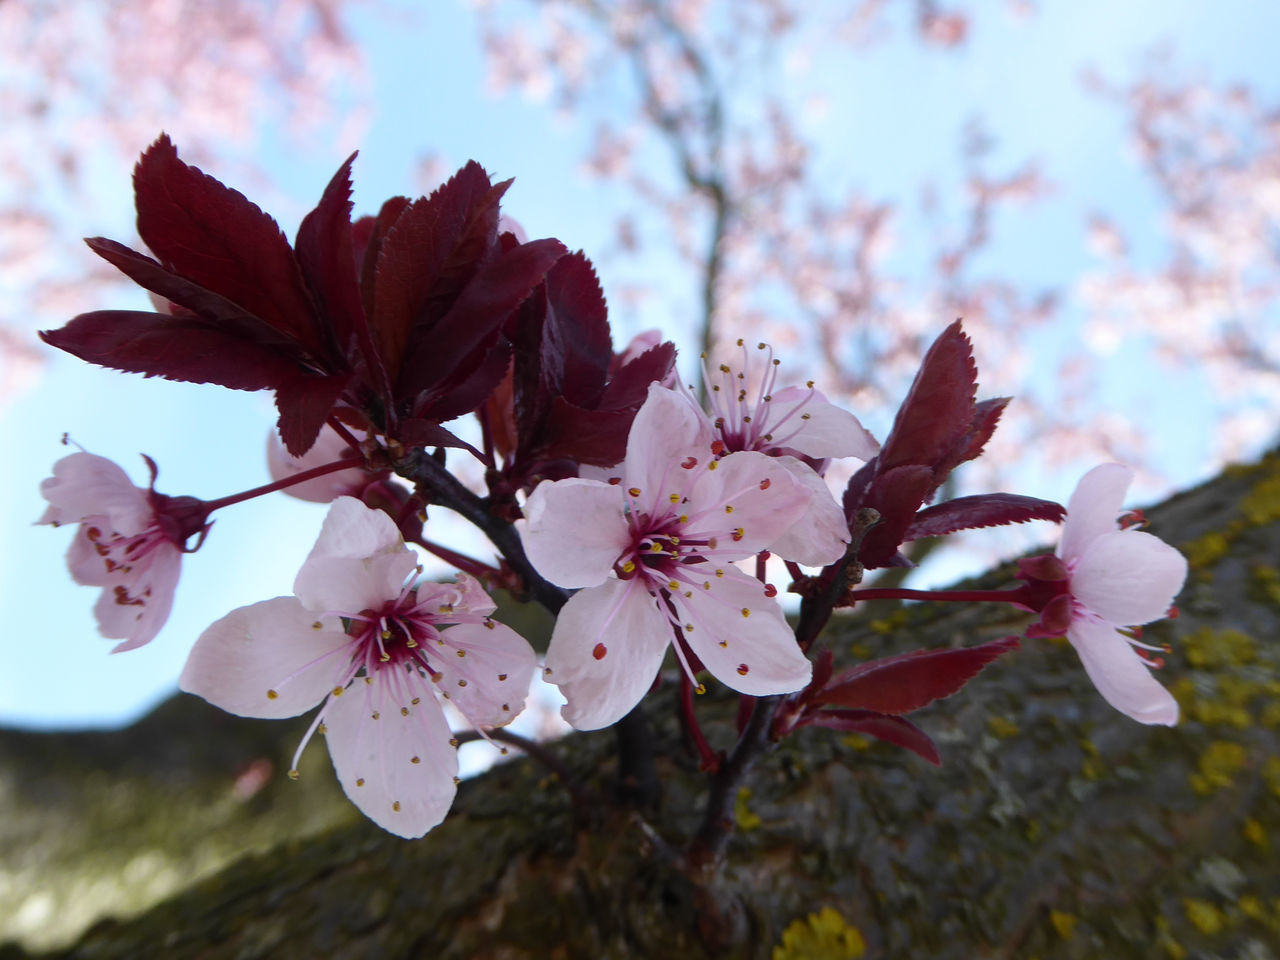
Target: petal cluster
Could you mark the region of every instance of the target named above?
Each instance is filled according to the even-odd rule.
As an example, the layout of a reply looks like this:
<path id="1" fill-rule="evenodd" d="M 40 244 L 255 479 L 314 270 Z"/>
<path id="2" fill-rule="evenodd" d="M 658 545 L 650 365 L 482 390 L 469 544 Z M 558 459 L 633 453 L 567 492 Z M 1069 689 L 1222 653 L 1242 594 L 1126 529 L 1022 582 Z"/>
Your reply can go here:
<path id="1" fill-rule="evenodd" d="M 94 610 L 101 634 L 122 641 L 112 649 L 117 653 L 141 647 L 155 638 L 170 613 L 181 566 L 182 543 L 172 539 L 153 506 L 147 489 L 136 487 L 121 468 L 107 458 L 79 451 L 56 462 L 53 475 L 41 482 L 41 493 L 50 504 L 38 522 L 55 525 L 77 522 L 78 528 L 66 558 L 69 570 L 77 583 L 103 588 Z"/>
<path id="2" fill-rule="evenodd" d="M 473 726 L 504 725 L 521 711 L 535 664 L 534 652 L 518 634 L 491 619 L 494 603 L 474 579 L 462 574 L 454 584 L 414 583 L 418 564 L 389 517 L 347 496 L 334 500 L 316 544 L 295 580 L 295 597 L 281 597 L 237 609 L 209 627 L 196 642 L 179 685 L 229 712 L 248 717 L 285 718 L 322 705 L 298 754 L 315 731 L 324 733 L 337 776 L 347 796 L 375 823 L 402 837 L 419 837 L 445 818 L 456 791 L 457 745 L 442 709 L 450 700 Z"/>
<path id="3" fill-rule="evenodd" d="M 540 484 L 529 498 L 519 530 L 529 559 L 545 578 L 565 588 L 580 588 L 560 612 L 547 656 L 546 676 L 567 697 L 563 716 L 578 729 L 593 729 L 613 723 L 628 712 L 650 687 L 671 641 L 686 670 L 691 670 L 686 650 L 723 683 L 745 694 L 764 695 L 797 690 L 809 680 L 812 671 L 786 624 L 771 587 L 741 572 L 732 563 L 771 547 L 808 509 L 811 493 L 777 460 L 752 451 L 718 456 L 704 422 L 683 398 L 655 383 L 635 419 L 616 483 L 576 478 Z"/>
<path id="4" fill-rule="evenodd" d="M 1095 686 L 1111 705 L 1142 723 L 1172 725 L 1178 720 L 1178 706 L 1173 697 L 1152 675 L 1153 662 L 1138 652 L 1143 646 L 1120 631 L 1120 627 L 1144 624 L 1165 616 L 1185 579 L 1188 563 L 1177 550 L 1148 533 L 1118 527 L 1124 495 L 1133 477 L 1132 470 L 1119 464 L 1105 464 L 1091 470 L 1080 482 L 1070 500 L 1057 556 L 1066 567 L 1071 608 L 1067 635 Z"/>

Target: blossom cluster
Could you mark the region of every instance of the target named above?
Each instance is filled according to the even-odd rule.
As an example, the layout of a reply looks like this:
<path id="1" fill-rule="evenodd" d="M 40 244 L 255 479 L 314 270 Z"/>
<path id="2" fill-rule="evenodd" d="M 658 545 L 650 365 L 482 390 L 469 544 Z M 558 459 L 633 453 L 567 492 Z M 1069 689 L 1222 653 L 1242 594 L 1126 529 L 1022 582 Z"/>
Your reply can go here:
<path id="1" fill-rule="evenodd" d="M 346 795 L 373 821 L 398 836 L 419 837 L 445 819 L 456 793 L 459 743 L 474 736 L 521 743 L 505 726 L 522 711 L 540 663 L 531 643 L 494 616 L 496 586 L 558 614 L 540 675 L 563 695 L 563 718 L 582 731 L 615 725 L 634 711 L 671 662 L 681 687 L 683 719 L 709 770 L 720 763 L 698 726 L 692 696 L 709 676 L 766 714 L 773 740 L 813 725 L 865 732 L 940 762 L 930 738 L 903 715 L 957 691 L 991 661 L 1019 646 L 1016 636 L 965 648 L 911 651 L 836 671 L 833 651 L 821 649 L 822 631 L 836 609 L 883 596 L 1008 603 L 1040 615 L 1025 637 L 1066 635 L 1104 698 L 1142 723 L 1175 723 L 1177 706 L 1151 673 L 1159 665 L 1132 627 L 1166 616 L 1187 572 L 1182 556 L 1120 515 L 1130 471 L 1105 464 L 1084 477 L 1068 505 L 999 492 L 933 502 L 954 469 L 980 455 L 1009 399 L 978 400 L 972 345 L 957 321 L 934 341 L 883 443 L 807 379 L 793 380 L 767 344 L 740 341 L 721 358 L 703 358 L 700 389 L 677 377 L 674 346 L 651 332 L 615 353 L 603 296 L 589 261 L 552 239 L 529 241 L 498 214 L 502 185 L 471 163 L 428 198 L 388 200 L 375 217 L 350 220 L 348 159 L 289 245 L 272 220 L 240 195 L 182 161 L 164 136 L 138 162 L 139 231 L 155 259 L 99 238 L 89 246 L 155 295 L 158 312 L 101 311 L 79 316 L 44 339 L 91 362 L 131 372 L 275 392 L 280 421 L 268 452 L 270 483 L 213 500 L 168 496 L 137 486 L 111 460 L 81 451 L 63 458 L 43 486 L 46 524 L 78 524 L 67 562 L 76 581 L 103 588 L 96 610 L 101 631 L 126 651 L 154 640 L 172 607 L 182 556 L 200 547 L 216 511 L 277 490 L 329 506 L 315 544 L 286 595 L 232 610 L 199 635 L 180 678 L 181 688 L 239 716 L 279 719 L 316 711 L 293 761 L 319 732 Z M 910 564 L 909 543 L 968 528 L 1066 519 L 1057 554 L 1021 560 L 1022 586 L 1002 591 L 917 591 L 857 586 L 863 571 Z M 431 509 L 457 511 L 492 542 L 498 557 L 476 558 L 432 539 Z M 449 456 L 475 458 L 484 468 L 483 490 L 466 485 L 449 466 Z M 803 603 L 797 622 L 789 623 L 774 576 L 783 569 Z M 861 462 L 838 497 L 827 472 L 836 459 Z M 455 568 L 451 582 L 423 579 L 423 551 Z M 479 441 L 455 424 L 474 416 Z"/>

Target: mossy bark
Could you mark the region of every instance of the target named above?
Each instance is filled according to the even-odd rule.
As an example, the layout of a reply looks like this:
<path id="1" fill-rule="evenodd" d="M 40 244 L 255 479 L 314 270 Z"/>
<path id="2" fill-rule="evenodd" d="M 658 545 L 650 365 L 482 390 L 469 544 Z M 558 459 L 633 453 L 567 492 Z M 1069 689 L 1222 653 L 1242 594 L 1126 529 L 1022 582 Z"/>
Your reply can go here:
<path id="1" fill-rule="evenodd" d="M 575 806 L 563 785 L 528 760 L 517 760 L 463 785 L 452 816 L 423 840 L 405 843 L 356 818 L 318 759 L 296 785 L 280 774 L 298 731 L 221 716 L 193 698 L 172 702 L 134 728 L 114 734 L 5 734 L 0 741 L 6 816 L 0 824 L 4 861 L 0 896 L 17 918 L 0 935 L 22 935 L 29 950 L 59 947 L 53 927 L 33 932 L 31 922 L 97 890 L 103 916 L 61 955 L 69 957 L 429 957 L 450 958 L 815 957 L 856 955 L 864 941 L 866 957 L 1008 958 L 1259 958 L 1280 955 L 1280 505 L 1280 457 L 1272 456 L 1149 510 L 1153 531 L 1186 549 L 1194 564 L 1177 618 L 1147 633 L 1174 648 L 1162 677 L 1182 702 L 1183 720 L 1175 729 L 1142 727 L 1110 709 L 1093 691 L 1069 645 L 1040 640 L 993 665 L 959 695 L 917 716 L 944 754 L 940 771 L 904 751 L 827 731 L 804 731 L 759 760 L 740 799 L 725 871 L 700 873 L 684 864 L 681 849 L 697 827 L 706 781 L 680 734 L 670 696 L 648 701 L 664 790 L 656 806 L 638 811 L 612 802 L 613 740 L 608 733 L 572 736 L 553 747 L 587 797 Z M 878 605 L 877 611 L 836 622 L 826 636 L 840 663 L 916 647 L 968 644 L 1019 631 L 1026 622 L 997 607 Z M 712 692 L 697 704 L 713 743 L 730 745 L 735 705 Z M 179 892 L 157 904 L 149 882 L 159 868 Z M 1006 567 L 982 579 L 989 588 L 1011 580 Z M 268 763 L 276 774 L 256 790 Z"/>

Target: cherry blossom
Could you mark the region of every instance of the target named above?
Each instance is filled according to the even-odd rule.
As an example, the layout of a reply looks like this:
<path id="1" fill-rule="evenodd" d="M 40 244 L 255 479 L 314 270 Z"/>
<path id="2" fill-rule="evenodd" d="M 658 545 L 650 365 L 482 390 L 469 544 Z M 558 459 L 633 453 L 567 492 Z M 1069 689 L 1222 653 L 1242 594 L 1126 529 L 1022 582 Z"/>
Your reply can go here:
<path id="1" fill-rule="evenodd" d="M 456 793 L 457 745 L 442 709 L 449 700 L 473 726 L 505 725 L 521 711 L 535 664 L 534 652 L 517 633 L 490 618 L 495 605 L 476 580 L 462 573 L 452 585 L 416 581 L 417 561 L 389 517 L 347 496 L 334 500 L 315 545 L 294 581 L 295 597 L 280 597 L 240 608 L 210 626 L 197 641 L 181 676 L 180 687 L 238 716 L 285 719 L 322 705 L 294 758 L 294 766 L 314 731 L 325 734 L 334 767 L 345 793 L 366 816 L 391 833 L 419 838 L 444 818 Z"/>
<path id="2" fill-rule="evenodd" d="M 561 713 L 578 729 L 594 729 L 614 723 L 631 709 L 651 685 L 674 633 L 681 639 L 672 645 L 686 672 L 693 674 L 686 648 L 717 678 L 740 693 L 763 695 L 794 691 L 807 683 L 812 673 L 775 600 L 776 589 L 743 573 L 731 564 L 771 547 L 807 510 L 812 494 L 778 461 L 757 452 L 736 452 L 718 459 L 705 423 L 682 397 L 654 383 L 629 433 L 626 456 L 615 483 L 578 477 L 540 484 L 530 496 L 519 528 L 529 560 L 545 578 L 562 587 L 581 588 L 560 611 L 547 655 L 546 679 L 559 686 L 568 701 Z M 833 562 L 843 551 L 843 543 L 825 559 Z"/>
<path id="3" fill-rule="evenodd" d="M 348 442 L 331 428 L 327 426 L 322 429 L 316 442 L 306 453 L 299 457 L 290 456 L 276 430 L 270 431 L 267 442 L 267 464 L 270 475 L 274 481 L 284 480 L 306 471 L 338 460 L 352 452 Z M 357 497 L 367 485 L 385 474 L 376 475 L 359 466 L 316 477 L 282 489 L 286 494 L 310 502 L 329 503 L 339 496 L 349 495 Z"/>
<path id="4" fill-rule="evenodd" d="M 1021 560 L 1020 576 L 1045 595 L 1037 605 L 1043 619 L 1027 635 L 1067 635 L 1095 686 L 1111 705 L 1141 723 L 1175 725 L 1179 706 L 1169 692 L 1154 679 L 1150 670 L 1161 663 L 1139 652 L 1154 649 L 1125 632 L 1122 627 L 1145 624 L 1166 616 L 1186 577 L 1187 561 L 1177 550 L 1150 534 L 1117 525 L 1125 492 L 1134 476 L 1130 468 L 1114 463 L 1097 466 L 1082 478 L 1069 502 L 1061 541 L 1055 555 Z"/>
<path id="5" fill-rule="evenodd" d="M 123 640 L 112 649 L 113 654 L 144 646 L 156 636 L 168 618 L 180 572 L 184 544 L 191 535 L 204 532 L 207 513 L 200 502 L 188 497 L 172 498 L 135 486 L 119 466 L 107 458 L 79 451 L 56 462 L 53 476 L 41 482 L 41 493 L 50 504 L 38 523 L 54 525 L 76 523 L 80 524 L 66 558 L 73 579 L 79 584 L 103 587 L 94 612 L 103 637 Z"/>
<path id="6" fill-rule="evenodd" d="M 867 461 L 877 454 L 879 445 L 853 414 L 829 402 L 810 379 L 805 386 L 777 387 L 780 362 L 766 343 L 758 343 L 753 351 L 739 338 L 740 362 L 720 362 L 713 372 L 703 360 L 703 374 L 710 414 L 705 413 L 689 391 L 684 391 L 717 438 L 719 452 L 757 451 L 776 458 L 812 495 L 808 512 L 774 544 L 774 551 L 807 565 L 822 565 L 827 554 L 841 549 L 849 539 L 841 510 L 820 475 L 827 459 L 852 457 Z M 817 470 L 800 457 L 819 462 Z"/>

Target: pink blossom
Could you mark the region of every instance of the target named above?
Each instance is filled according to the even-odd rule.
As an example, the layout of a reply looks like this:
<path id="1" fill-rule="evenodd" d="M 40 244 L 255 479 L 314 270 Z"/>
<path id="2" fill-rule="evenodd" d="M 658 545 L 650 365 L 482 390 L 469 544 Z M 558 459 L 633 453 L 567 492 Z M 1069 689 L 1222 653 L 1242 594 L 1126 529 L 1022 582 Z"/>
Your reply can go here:
<path id="1" fill-rule="evenodd" d="M 189 498 L 169 498 L 135 486 L 119 466 L 103 457 L 79 451 L 61 459 L 54 465 L 54 475 L 41 482 L 41 493 L 50 505 L 38 522 L 53 525 L 76 523 L 80 524 L 67 555 L 67 565 L 76 583 L 103 588 L 94 610 L 102 636 L 123 640 L 112 649 L 113 653 L 135 649 L 151 641 L 163 626 L 171 610 L 186 538 L 203 527 L 204 514 L 181 509 L 196 502 Z"/>
<path id="2" fill-rule="evenodd" d="M 542 483 L 534 490 L 518 525 L 529 559 L 544 577 L 565 588 L 581 588 L 560 611 L 548 651 L 546 676 L 567 697 L 563 717 L 580 730 L 609 726 L 629 711 L 649 688 L 672 641 L 686 672 L 692 672 L 684 652 L 686 646 L 715 677 L 734 689 L 753 696 L 789 692 L 805 686 L 812 672 L 773 597 L 777 591 L 731 565 L 770 547 L 806 512 L 812 494 L 778 461 L 755 452 L 733 453 L 718 459 L 706 426 L 691 406 L 674 392 L 654 383 L 634 422 L 616 484 L 581 477 Z M 825 559 L 834 561 L 843 551 L 843 544 Z"/>
<path id="3" fill-rule="evenodd" d="M 775 552 L 810 566 L 827 562 L 819 558 L 842 548 L 849 538 L 842 511 L 817 470 L 802 458 L 818 462 L 820 469 L 829 458 L 855 457 L 865 461 L 875 456 L 880 446 L 853 414 L 831 403 L 809 380 L 805 386 L 778 387 L 779 361 L 765 342 L 751 350 L 739 339 L 739 363 L 721 362 L 713 372 L 704 361 L 703 372 L 710 412 L 706 415 L 688 390 L 684 392 L 718 440 L 721 452 L 757 451 L 776 458 L 812 494 L 808 511 L 774 546 Z"/>
<path id="4" fill-rule="evenodd" d="M 270 431 L 267 443 L 267 463 L 270 476 L 276 481 L 287 479 L 305 471 L 331 463 L 351 454 L 351 449 L 346 440 L 330 427 L 324 426 L 314 445 L 300 457 L 294 457 L 286 451 L 277 431 Z M 327 503 L 342 495 L 357 496 L 378 477 L 361 467 L 354 467 L 324 475 L 284 488 L 283 493 L 310 502 Z"/>
<path id="5" fill-rule="evenodd" d="M 495 605 L 475 579 L 461 573 L 454 584 L 416 583 L 417 561 L 389 517 L 347 496 L 332 503 L 316 544 L 295 579 L 295 597 L 279 597 L 235 610 L 209 627 L 197 641 L 180 679 L 180 687 L 238 716 L 286 719 L 323 704 L 294 758 L 294 765 L 315 730 L 325 734 L 335 770 L 346 795 L 376 824 L 402 837 L 420 837 L 444 818 L 456 793 L 457 749 L 443 711 L 443 700 L 451 701 L 472 725 L 493 727 L 507 723 L 521 711 L 535 663 L 534 651 L 513 630 L 490 619 Z"/>
<path id="6" fill-rule="evenodd" d="M 1130 468 L 1115 463 L 1098 466 L 1084 476 L 1070 499 L 1061 542 L 1055 555 L 1021 561 L 1021 575 L 1033 589 L 1045 590 L 1041 621 L 1028 635 L 1066 634 L 1095 686 L 1112 706 L 1142 723 L 1173 725 L 1178 719 L 1178 703 L 1150 672 L 1159 663 L 1137 651 L 1154 649 L 1123 632 L 1122 627 L 1144 624 L 1166 616 L 1186 577 L 1187 561 L 1177 550 L 1150 534 L 1118 526 L 1124 495 L 1134 475 Z"/>

